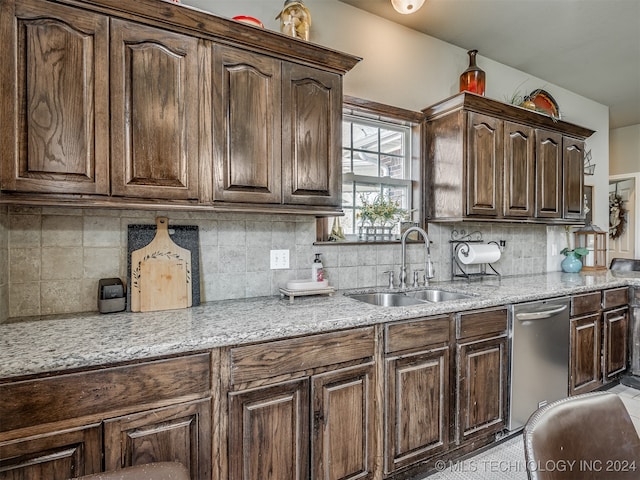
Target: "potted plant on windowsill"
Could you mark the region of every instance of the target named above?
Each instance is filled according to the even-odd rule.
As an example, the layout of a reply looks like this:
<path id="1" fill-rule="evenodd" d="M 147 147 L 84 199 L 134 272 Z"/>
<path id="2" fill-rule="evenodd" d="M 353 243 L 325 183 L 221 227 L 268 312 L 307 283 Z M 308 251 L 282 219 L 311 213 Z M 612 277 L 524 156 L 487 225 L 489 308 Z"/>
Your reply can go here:
<path id="1" fill-rule="evenodd" d="M 406 214 L 405 210 L 401 208 L 398 202 L 382 195 L 377 195 L 371 202 L 365 194 L 361 194 L 360 198 L 362 205 L 358 218 L 361 218 L 360 235 L 361 240 L 391 240 L 392 235 L 391 232 L 395 223 Z"/>
<path id="2" fill-rule="evenodd" d="M 567 246 L 559 252 L 565 256 L 561 263 L 561 267 L 564 272 L 571 273 L 575 273 L 581 270 L 583 265 L 581 259 L 588 254 L 588 250 L 584 247 L 580 247 L 572 249 L 569 248 L 570 244 L 570 227 L 565 227 L 568 248 Z"/>

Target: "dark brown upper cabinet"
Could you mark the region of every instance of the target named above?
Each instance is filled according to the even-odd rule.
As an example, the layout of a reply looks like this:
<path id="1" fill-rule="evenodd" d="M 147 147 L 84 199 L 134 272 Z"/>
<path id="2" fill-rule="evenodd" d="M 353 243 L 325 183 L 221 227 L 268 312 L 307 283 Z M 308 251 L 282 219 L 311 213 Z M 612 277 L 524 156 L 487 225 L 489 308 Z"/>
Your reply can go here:
<path id="1" fill-rule="evenodd" d="M 1 2 L 0 35 L 3 46 L 0 56 L 3 67 L 0 71 L 0 106 L 3 120 L 0 124 L 1 189 L 10 191 L 40 193 L 107 194 L 109 189 L 109 86 L 108 82 L 109 60 L 109 18 L 104 15 L 39 0 L 26 0 L 18 2 Z"/>
<path id="2" fill-rule="evenodd" d="M 178 208 L 319 214 L 333 214 L 341 211 L 341 138 L 342 78 L 361 58 L 171 3 L 145 0 L 123 4 L 110 0 L 78 1 L 4 0 L 0 3 L 0 37 L 5 47 L 0 53 L 0 59 L 6 67 L 0 73 L 0 106 L 4 112 L 0 130 L 0 203 L 55 205 Z"/>
<path id="3" fill-rule="evenodd" d="M 160 199 L 198 199 L 198 83 L 197 38 L 129 22 L 113 19 L 111 25 L 111 129 L 112 195 Z"/>
<path id="4" fill-rule="evenodd" d="M 454 96 L 423 110 L 425 117 L 425 150 L 427 154 L 424 170 L 425 186 L 424 207 L 427 221 L 446 221 L 481 220 L 542 223 L 576 223 L 584 220 L 583 201 L 583 171 L 584 141 L 594 131 L 525 109 L 466 92 Z"/>

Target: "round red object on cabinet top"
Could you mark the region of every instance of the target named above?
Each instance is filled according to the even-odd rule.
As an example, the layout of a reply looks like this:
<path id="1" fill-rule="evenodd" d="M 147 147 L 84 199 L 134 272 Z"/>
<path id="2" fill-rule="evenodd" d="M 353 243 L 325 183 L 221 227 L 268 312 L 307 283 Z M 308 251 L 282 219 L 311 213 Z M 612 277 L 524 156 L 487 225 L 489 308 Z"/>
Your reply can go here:
<path id="1" fill-rule="evenodd" d="M 240 16 L 235 16 L 231 19 L 238 21 L 251 25 L 256 26 L 263 28 L 265 28 L 264 27 L 263 23 L 259 20 L 253 17 L 249 16 L 239 15 Z"/>

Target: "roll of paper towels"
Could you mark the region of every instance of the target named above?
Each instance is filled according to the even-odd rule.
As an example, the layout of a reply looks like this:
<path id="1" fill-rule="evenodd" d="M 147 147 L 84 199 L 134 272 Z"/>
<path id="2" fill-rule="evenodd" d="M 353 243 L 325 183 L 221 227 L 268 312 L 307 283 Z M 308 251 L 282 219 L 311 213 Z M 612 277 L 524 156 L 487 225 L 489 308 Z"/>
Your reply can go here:
<path id="1" fill-rule="evenodd" d="M 457 254 L 461 263 L 468 265 L 472 264 L 491 263 L 495 262 L 500 259 L 501 255 L 499 246 L 495 244 L 467 244 L 460 247 Z"/>

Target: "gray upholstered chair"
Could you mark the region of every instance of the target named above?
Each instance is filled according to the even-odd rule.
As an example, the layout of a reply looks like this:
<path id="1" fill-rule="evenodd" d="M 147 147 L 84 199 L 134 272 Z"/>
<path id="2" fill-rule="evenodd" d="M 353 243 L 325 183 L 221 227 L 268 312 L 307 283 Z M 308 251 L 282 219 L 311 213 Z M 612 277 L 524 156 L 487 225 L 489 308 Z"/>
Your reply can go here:
<path id="1" fill-rule="evenodd" d="M 158 462 L 149 464 L 135 466 L 113 471 L 89 475 L 81 477 L 75 480 L 190 480 L 189 474 L 187 470 L 181 463 L 175 462 Z"/>
<path id="2" fill-rule="evenodd" d="M 532 414 L 523 430 L 527 473 L 530 480 L 563 480 L 572 479 L 581 480 L 636 479 L 640 478 L 640 438 L 622 401 L 616 394 L 608 392 L 595 392 L 576 396 L 554 402 L 542 407 Z"/>

